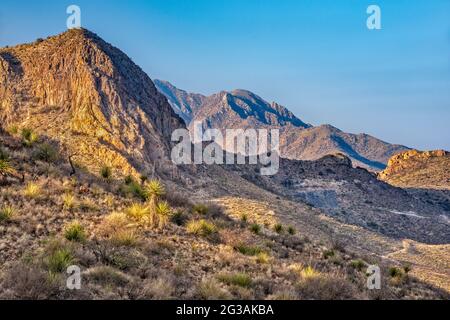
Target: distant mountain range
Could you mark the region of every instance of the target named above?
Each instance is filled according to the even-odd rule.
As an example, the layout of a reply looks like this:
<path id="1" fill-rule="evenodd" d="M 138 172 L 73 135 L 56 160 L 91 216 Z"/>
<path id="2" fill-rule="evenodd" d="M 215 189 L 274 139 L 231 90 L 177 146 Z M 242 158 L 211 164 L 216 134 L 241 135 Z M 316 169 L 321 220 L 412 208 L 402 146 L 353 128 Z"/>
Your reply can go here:
<path id="1" fill-rule="evenodd" d="M 228 129 L 237 128 L 247 129 L 252 128 L 280 128 L 280 149 L 282 157 L 301 160 L 315 160 L 329 154 L 342 153 L 351 158 L 354 165 L 378 171 L 384 169 L 389 158 L 395 154 L 410 149 L 404 146 L 388 143 L 366 134 L 356 134 L 346 133 L 330 125 L 313 126 L 297 118 L 291 111 L 275 102 L 269 103 L 257 95 L 247 90 L 235 90 L 230 92 L 224 91 L 208 96 L 195 93 L 189 93 L 176 87 L 167 81 L 154 80 L 157 89 L 166 96 L 173 109 L 186 123 L 189 128 L 195 122 L 201 122 L 204 128 Z"/>

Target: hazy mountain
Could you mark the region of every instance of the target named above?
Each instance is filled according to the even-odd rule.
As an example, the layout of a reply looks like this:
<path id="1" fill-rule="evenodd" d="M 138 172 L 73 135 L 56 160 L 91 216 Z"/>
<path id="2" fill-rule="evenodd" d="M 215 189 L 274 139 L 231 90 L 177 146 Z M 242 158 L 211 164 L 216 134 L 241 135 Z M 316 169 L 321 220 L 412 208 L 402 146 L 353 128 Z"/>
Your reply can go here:
<path id="1" fill-rule="evenodd" d="M 173 107 L 185 120 L 189 127 L 195 121 L 201 122 L 204 128 L 216 128 L 220 129 L 233 128 L 280 128 L 280 147 L 282 156 L 293 159 L 314 160 L 329 154 L 340 152 L 350 157 L 355 165 L 378 170 L 382 170 L 390 157 L 397 153 L 408 149 L 407 147 L 388 143 L 366 134 L 354 134 L 346 133 L 330 125 L 324 125 L 315 127 L 305 123 L 286 108 L 274 102 L 270 103 L 251 92 L 245 90 L 225 91 L 209 96 L 188 93 L 179 89 L 165 81 L 156 81 L 157 87 L 168 99 Z"/>
<path id="2" fill-rule="evenodd" d="M 136 169 L 150 170 L 156 160 L 161 165 L 168 159 L 170 137 L 174 129 L 185 126 L 183 121 L 176 115 L 164 96 L 158 92 L 150 78 L 120 50 L 105 42 L 93 33 L 83 29 L 73 29 L 62 34 L 28 44 L 0 49 L 0 121 L 3 128 L 31 128 L 37 132 L 60 142 L 82 162 L 89 166 L 98 167 L 105 164 L 121 168 L 126 172 L 131 172 Z"/>

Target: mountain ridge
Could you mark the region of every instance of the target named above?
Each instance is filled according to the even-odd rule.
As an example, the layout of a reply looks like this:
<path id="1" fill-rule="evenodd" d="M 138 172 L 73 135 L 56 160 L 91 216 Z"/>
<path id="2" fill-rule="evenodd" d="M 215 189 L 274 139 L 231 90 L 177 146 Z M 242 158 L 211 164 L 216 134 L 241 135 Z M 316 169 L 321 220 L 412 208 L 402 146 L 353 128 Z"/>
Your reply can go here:
<path id="1" fill-rule="evenodd" d="M 275 102 L 269 103 L 257 95 L 247 90 L 240 89 L 231 91 L 224 91 L 208 96 L 193 94 L 179 89 L 168 81 L 155 80 L 155 85 L 167 97 L 171 104 L 178 112 L 183 113 L 183 109 L 193 110 L 184 118 L 188 127 L 192 128 L 193 121 L 201 122 L 204 128 L 214 128 L 223 130 L 230 128 L 246 129 L 251 128 L 280 128 L 280 149 L 282 157 L 301 160 L 316 160 L 326 155 L 341 152 L 350 157 L 353 161 L 355 166 L 360 166 L 378 171 L 384 169 L 389 158 L 393 155 L 410 148 L 401 145 L 391 144 L 364 133 L 356 134 L 346 133 L 328 124 L 317 126 L 308 124 L 296 117 L 291 111 Z M 200 97 L 192 107 L 188 106 L 190 100 L 195 97 Z"/>

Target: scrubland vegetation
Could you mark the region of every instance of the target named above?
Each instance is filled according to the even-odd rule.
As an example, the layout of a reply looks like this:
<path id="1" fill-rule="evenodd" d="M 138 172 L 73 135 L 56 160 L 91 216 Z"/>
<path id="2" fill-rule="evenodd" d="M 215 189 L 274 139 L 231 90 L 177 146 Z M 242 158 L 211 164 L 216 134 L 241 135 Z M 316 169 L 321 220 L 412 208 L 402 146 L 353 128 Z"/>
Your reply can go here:
<path id="1" fill-rule="evenodd" d="M 15 129 L 8 134 L 0 132 L 0 262 L 0 298 L 22 299 L 343 299 L 441 297 L 446 296 L 409 277 L 410 266 L 381 265 L 386 275 L 381 291 L 367 291 L 365 269 L 372 258 L 359 257 L 350 252 L 309 241 L 292 226 L 280 222 L 264 225 L 252 220 L 250 215 L 242 213 L 238 219 L 230 217 L 224 209 L 212 202 L 186 198 L 181 191 L 171 188 L 157 178 L 125 176 L 112 167 L 104 166 L 92 171 L 77 170 L 74 175 L 65 155 L 50 142 L 36 135 L 32 129 Z M 73 291 L 65 288 L 66 270 L 69 265 L 78 265 L 82 271 L 82 289 Z"/>

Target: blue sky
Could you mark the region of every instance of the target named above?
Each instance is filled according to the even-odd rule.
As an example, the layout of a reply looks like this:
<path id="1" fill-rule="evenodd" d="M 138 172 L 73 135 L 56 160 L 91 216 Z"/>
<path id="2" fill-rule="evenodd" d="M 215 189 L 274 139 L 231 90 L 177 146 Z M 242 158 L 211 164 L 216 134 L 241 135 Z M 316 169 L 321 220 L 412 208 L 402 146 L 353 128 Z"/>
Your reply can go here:
<path id="1" fill-rule="evenodd" d="M 302 119 L 315 125 L 329 123 L 352 133 L 366 132 L 387 141 L 422 149 L 450 148 L 450 0 L 243 0 L 224 0 L 70 1 L 18 1 L 2 0 L 0 7 L 0 46 L 33 41 L 37 38 L 59 33 L 66 29 L 67 5 L 74 4 L 81 6 L 83 27 L 90 29 L 125 52 L 153 78 L 165 79 L 186 90 L 208 94 L 222 90 L 241 88 L 250 90 L 270 101 L 274 100 L 286 106 Z M 366 8 L 371 4 L 379 4 L 382 14 L 382 30 L 369 31 L 366 26 Z"/>

